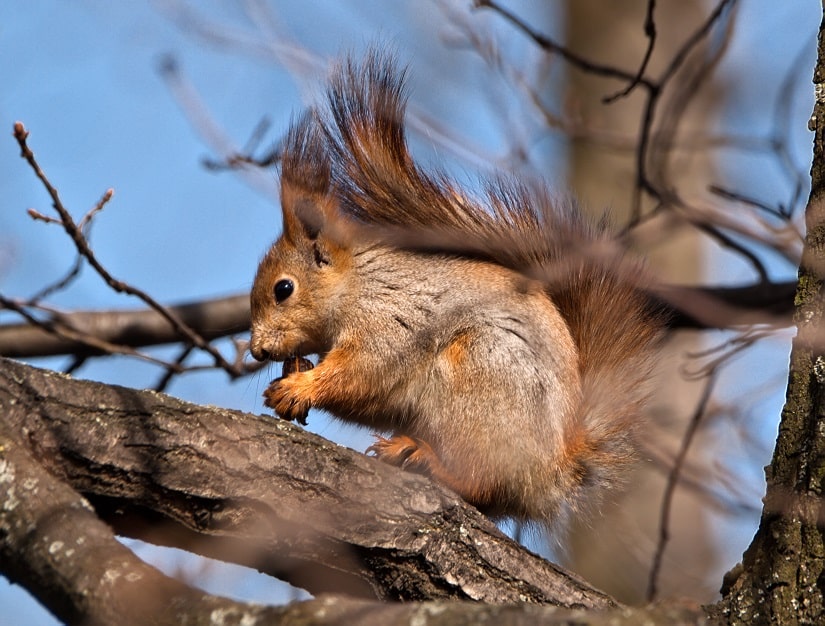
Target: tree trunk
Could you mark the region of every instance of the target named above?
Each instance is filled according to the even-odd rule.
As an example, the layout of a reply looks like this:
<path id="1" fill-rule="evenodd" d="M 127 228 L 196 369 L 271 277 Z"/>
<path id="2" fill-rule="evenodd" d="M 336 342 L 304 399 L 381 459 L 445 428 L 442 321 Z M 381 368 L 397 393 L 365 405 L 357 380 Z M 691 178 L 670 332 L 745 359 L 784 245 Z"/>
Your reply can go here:
<path id="1" fill-rule="evenodd" d="M 823 593 L 825 589 L 825 550 L 823 494 L 825 490 L 825 315 L 825 160 L 825 100 L 822 89 L 825 81 L 825 26 L 824 21 L 820 27 L 817 62 L 814 75 L 817 96 L 811 121 L 814 137 L 811 193 L 806 211 L 807 236 L 798 278 L 795 319 L 799 333 L 793 343 L 788 388 L 773 459 L 766 471 L 767 489 L 760 526 L 739 567 L 727 575 L 718 615 L 732 624 L 820 624 L 825 620 Z"/>

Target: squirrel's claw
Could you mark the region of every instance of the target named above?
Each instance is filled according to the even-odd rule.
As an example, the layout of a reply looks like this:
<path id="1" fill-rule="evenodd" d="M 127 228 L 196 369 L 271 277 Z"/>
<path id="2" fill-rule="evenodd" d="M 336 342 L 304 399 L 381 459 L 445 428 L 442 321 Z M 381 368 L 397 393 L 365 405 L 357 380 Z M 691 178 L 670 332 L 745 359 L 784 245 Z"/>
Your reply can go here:
<path id="1" fill-rule="evenodd" d="M 307 425 L 307 418 L 311 402 L 304 396 L 299 393 L 294 380 L 299 376 L 292 375 L 273 380 L 263 394 L 265 406 L 272 408 L 280 418 L 290 421 L 296 421 L 302 425 Z"/>
<path id="2" fill-rule="evenodd" d="M 435 453 L 426 442 L 403 435 L 397 435 L 390 438 L 386 438 L 375 434 L 376 440 L 365 452 L 371 454 L 383 462 L 411 471 L 425 474 L 429 474 L 433 461 L 438 461 Z"/>

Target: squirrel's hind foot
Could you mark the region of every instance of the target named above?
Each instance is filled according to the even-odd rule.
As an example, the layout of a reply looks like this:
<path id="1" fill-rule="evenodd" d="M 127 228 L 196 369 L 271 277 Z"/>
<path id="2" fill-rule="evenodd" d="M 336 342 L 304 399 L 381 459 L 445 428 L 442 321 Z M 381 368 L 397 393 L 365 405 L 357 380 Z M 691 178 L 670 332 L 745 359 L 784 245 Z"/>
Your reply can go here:
<path id="1" fill-rule="evenodd" d="M 433 468 L 441 466 L 441 461 L 429 445 L 424 441 L 404 435 L 396 435 L 390 438 L 386 438 L 375 434 L 376 440 L 365 452 L 371 454 L 383 462 L 411 471 L 428 475 L 433 475 Z"/>

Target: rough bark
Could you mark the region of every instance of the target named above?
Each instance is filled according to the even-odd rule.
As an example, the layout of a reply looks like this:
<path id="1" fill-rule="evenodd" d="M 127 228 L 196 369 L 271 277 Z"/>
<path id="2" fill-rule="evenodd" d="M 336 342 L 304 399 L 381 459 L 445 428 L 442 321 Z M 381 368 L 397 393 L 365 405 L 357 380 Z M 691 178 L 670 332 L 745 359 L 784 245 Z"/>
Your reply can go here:
<path id="1" fill-rule="evenodd" d="M 760 526 L 739 567 L 726 577 L 723 600 L 717 607 L 719 616 L 732 624 L 817 624 L 825 622 L 825 550 L 823 494 L 825 487 L 825 328 L 825 156 L 825 42 L 822 22 L 820 29 L 817 64 L 814 75 L 817 96 L 811 121 L 815 132 L 812 171 L 812 189 L 806 213 L 807 233 L 798 279 L 795 319 L 799 332 L 793 344 L 788 388 L 773 459 L 766 470 L 767 489 Z"/>
<path id="2" fill-rule="evenodd" d="M 8 425 L 0 420 L 0 571 L 13 581 L 24 586 L 60 619 L 68 623 L 101 624 L 161 623 L 165 624 L 208 623 L 217 614 L 224 616 L 227 622 L 274 618 L 281 612 L 276 609 L 240 603 L 206 594 L 165 576 L 139 559 L 115 538 L 110 528 L 99 519 L 88 502 L 69 486 L 46 471 Z"/>
<path id="3" fill-rule="evenodd" d="M 602 608 L 614 605 L 608 597 L 509 540 L 489 521 L 452 494 L 424 478 L 392 468 L 277 419 L 185 403 L 165 395 L 76 380 L 4 360 L 0 369 L 0 408 L 5 425 L 51 473 L 83 494 L 117 533 L 175 546 L 258 568 L 314 592 L 337 591 L 365 597 L 402 600 L 448 598 L 503 603 L 527 601 L 585 608 Z"/>
<path id="4" fill-rule="evenodd" d="M 390 467 L 273 418 L 189 404 L 161 394 L 87 382 L 0 358 L 0 573 L 30 590 L 58 617 L 70 623 L 174 624 L 189 623 L 256 623 L 381 624 L 426 623 L 592 624 L 702 624 L 703 614 L 697 607 L 675 606 L 630 610 L 506 538 L 485 517 L 430 480 Z M 245 604 L 206 594 L 161 575 L 117 542 L 112 531 L 258 568 L 315 592 L 344 592 L 281 608 Z M 374 599 L 437 600 L 390 605 Z"/>

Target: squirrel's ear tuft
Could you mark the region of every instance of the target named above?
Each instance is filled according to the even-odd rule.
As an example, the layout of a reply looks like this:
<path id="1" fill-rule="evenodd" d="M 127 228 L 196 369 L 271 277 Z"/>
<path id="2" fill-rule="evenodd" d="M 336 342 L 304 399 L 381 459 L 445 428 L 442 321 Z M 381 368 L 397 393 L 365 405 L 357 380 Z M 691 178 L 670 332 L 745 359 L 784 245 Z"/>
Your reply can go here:
<path id="1" fill-rule="evenodd" d="M 330 193 L 330 163 L 323 136 L 314 111 L 310 110 L 291 125 L 282 147 L 281 202 L 284 219 L 284 232 L 291 239 L 307 238 L 314 241 L 322 231 L 327 221 L 327 215 L 332 208 L 333 203 Z"/>

